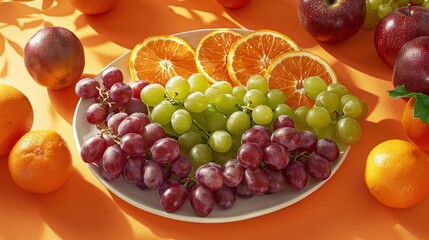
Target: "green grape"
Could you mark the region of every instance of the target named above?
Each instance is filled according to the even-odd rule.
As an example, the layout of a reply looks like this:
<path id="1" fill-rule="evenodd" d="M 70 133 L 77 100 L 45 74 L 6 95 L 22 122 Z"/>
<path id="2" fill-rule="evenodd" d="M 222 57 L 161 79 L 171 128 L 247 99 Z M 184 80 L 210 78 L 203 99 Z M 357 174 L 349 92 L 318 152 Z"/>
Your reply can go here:
<path id="1" fill-rule="evenodd" d="M 205 128 L 207 131 L 211 133 L 216 131 L 219 130 L 227 130 L 227 126 L 226 128 L 227 122 L 227 118 L 223 113 L 217 112 L 215 113 L 213 113 L 210 117 L 206 119 L 205 124 Z"/>
<path id="2" fill-rule="evenodd" d="M 212 149 L 216 152 L 224 153 L 231 149 L 232 143 L 232 138 L 230 134 L 226 131 L 222 130 L 219 130 L 212 133 L 209 138 L 209 144 Z"/>
<path id="3" fill-rule="evenodd" d="M 184 133 L 178 137 L 178 142 L 181 148 L 191 149 L 194 146 L 202 142 L 202 139 L 201 134 L 196 131 L 192 131 L 192 130 Z"/>
<path id="4" fill-rule="evenodd" d="M 244 96 L 243 99 L 244 104 L 249 104 L 249 106 L 253 108 L 259 105 L 265 104 L 266 100 L 265 94 L 261 91 L 257 89 L 250 89 L 252 90 L 248 90 Z"/>
<path id="5" fill-rule="evenodd" d="M 420 5 L 425 1 L 421 0 L 411 0 L 412 3 L 416 5 Z"/>
<path id="6" fill-rule="evenodd" d="M 325 81 L 321 78 L 317 76 L 313 76 L 315 77 L 310 77 L 304 80 L 303 84 L 304 90 L 307 96 L 312 99 L 314 100 L 317 96 L 320 93 L 327 90 L 327 85 Z"/>
<path id="7" fill-rule="evenodd" d="M 213 83 L 211 86 L 211 87 L 216 88 L 220 90 L 222 94 L 231 94 L 232 92 L 232 87 L 230 83 L 226 81 L 220 81 Z"/>
<path id="8" fill-rule="evenodd" d="M 274 119 L 282 115 L 287 115 L 291 117 L 295 120 L 296 117 L 295 112 L 291 107 L 284 103 L 283 104 L 279 104 L 275 107 L 273 115 L 273 119 Z"/>
<path id="9" fill-rule="evenodd" d="M 170 122 L 173 114 L 176 110 L 176 107 L 172 105 L 169 101 L 165 100 L 163 100 L 163 101 L 156 105 L 152 110 L 150 115 L 151 119 L 152 122 L 156 122 L 162 125 L 164 125 Z"/>
<path id="10" fill-rule="evenodd" d="M 192 119 L 191 115 L 188 111 L 183 109 L 178 109 L 180 110 L 175 111 L 172 116 L 171 119 L 171 125 L 176 133 L 181 134 L 191 129 L 192 123 Z"/>
<path id="11" fill-rule="evenodd" d="M 268 105 L 271 109 L 275 109 L 279 104 L 284 104 L 286 101 L 286 97 L 284 93 L 284 92 L 279 89 L 272 89 L 268 91 L 266 95 L 266 105 Z"/>
<path id="12" fill-rule="evenodd" d="M 316 129 L 320 129 L 324 128 L 328 126 L 330 122 L 330 115 L 328 111 L 323 107 L 319 107 L 317 106 L 310 109 L 309 110 L 306 116 L 306 121 L 308 125 L 312 128 Z"/>
<path id="13" fill-rule="evenodd" d="M 376 10 L 381 3 L 382 5 L 382 0 L 367 0 L 366 3 L 369 8 L 369 9 L 374 10 Z"/>
<path id="14" fill-rule="evenodd" d="M 222 94 L 220 90 L 218 88 L 210 87 L 206 89 L 205 92 L 204 91 L 207 101 L 207 102 L 212 104 L 218 102 Z"/>
<path id="15" fill-rule="evenodd" d="M 345 95 L 349 93 L 348 89 L 343 85 L 340 83 L 332 83 L 327 86 L 327 91 L 331 92 L 335 92 L 333 93 L 337 94 L 338 98 L 340 98 Z"/>
<path id="16" fill-rule="evenodd" d="M 363 105 L 361 101 L 360 100 L 352 99 L 351 99 L 344 104 L 343 111 L 344 116 L 354 118 L 356 118 L 360 116 L 363 110 Z"/>
<path id="17" fill-rule="evenodd" d="M 341 115 L 343 114 L 343 110 L 344 106 L 348 101 L 352 100 L 356 100 L 360 101 L 360 98 L 352 94 L 347 94 L 343 96 L 340 99 L 340 103 L 339 103 L 337 112 Z"/>
<path id="18" fill-rule="evenodd" d="M 211 104 L 208 104 L 207 108 L 203 111 L 203 118 L 206 119 L 207 119 L 215 113 L 217 113 L 218 112 L 215 106 Z"/>
<path id="19" fill-rule="evenodd" d="M 190 91 L 190 86 L 187 80 L 184 78 L 180 76 L 175 76 L 171 78 L 170 78 L 165 85 L 165 87 L 168 97 L 173 98 L 180 101 L 180 100 L 184 100 L 187 95 Z"/>
<path id="20" fill-rule="evenodd" d="M 378 15 L 381 19 L 385 17 L 388 14 L 393 11 L 393 8 L 389 5 L 384 3 L 380 5 L 379 6 L 377 10 L 377 13 Z"/>
<path id="21" fill-rule="evenodd" d="M 396 1 L 399 7 L 400 6 L 405 6 L 411 1 L 409 0 L 396 0 Z"/>
<path id="22" fill-rule="evenodd" d="M 300 130 L 303 130 L 308 128 L 309 127 L 306 120 L 306 117 L 309 110 L 309 108 L 305 106 L 301 106 L 297 108 L 296 108 L 294 112 L 295 114 L 295 127 Z"/>
<path id="23" fill-rule="evenodd" d="M 269 124 L 273 119 L 273 112 L 271 108 L 269 106 L 265 105 L 257 105 L 252 111 L 252 119 L 256 124 L 265 125 Z"/>
<path id="24" fill-rule="evenodd" d="M 354 118 L 359 121 L 366 118 L 366 117 L 368 113 L 368 107 L 366 103 L 362 101 L 361 100 L 362 109 L 361 113 L 358 117 Z"/>
<path id="25" fill-rule="evenodd" d="M 190 92 L 199 92 L 204 93 L 205 90 L 210 86 L 207 77 L 200 73 L 195 73 L 189 77 L 188 80 L 187 80 L 190 86 Z"/>
<path id="26" fill-rule="evenodd" d="M 333 92 L 328 91 L 324 91 L 317 95 L 316 99 L 315 100 L 315 105 L 318 106 L 323 107 L 330 113 L 331 113 L 337 110 L 339 103 L 340 100 L 338 96 Z"/>
<path id="27" fill-rule="evenodd" d="M 429 1 L 425 1 L 424 3 L 423 1 L 422 7 L 427 8 L 425 9 L 429 9 Z"/>
<path id="28" fill-rule="evenodd" d="M 193 170 L 195 170 L 199 167 L 204 164 L 212 161 L 212 151 L 210 147 L 208 145 L 200 143 L 191 148 L 189 152 L 189 158 L 192 162 Z"/>
<path id="29" fill-rule="evenodd" d="M 244 112 L 238 111 L 233 113 L 228 117 L 226 125 L 228 132 L 232 134 L 233 135 L 242 135 L 249 127 L 250 129 L 250 118 L 248 114 Z"/>
<path id="30" fill-rule="evenodd" d="M 194 119 L 194 120 L 199 122 L 200 121 L 204 120 L 204 116 L 203 112 L 198 113 L 194 113 L 190 112 L 192 119 Z"/>
<path id="31" fill-rule="evenodd" d="M 228 115 L 238 110 L 238 101 L 236 97 L 230 94 L 222 94 L 218 102 L 215 103 L 215 106 L 217 110 L 225 114 L 229 114 Z"/>
<path id="32" fill-rule="evenodd" d="M 186 98 L 184 102 L 184 106 L 185 106 L 187 110 L 193 113 L 198 113 L 202 112 L 206 109 L 208 104 L 207 101 L 206 95 L 200 92 L 191 92 Z"/>
<path id="33" fill-rule="evenodd" d="M 148 106 L 152 107 L 156 105 L 165 99 L 166 90 L 165 89 L 161 84 L 156 83 L 152 83 L 143 88 L 140 94 L 140 97 L 143 102 L 144 103 Z"/>
<path id="34" fill-rule="evenodd" d="M 335 134 L 335 123 L 331 122 L 324 128 L 318 129 L 314 129 L 314 132 L 318 138 L 319 139 L 323 138 L 327 138 L 332 140 L 335 139 L 336 135 Z"/>
<path id="35" fill-rule="evenodd" d="M 357 120 L 354 119 L 349 117 L 345 117 L 343 118 L 342 118 L 337 121 L 336 130 L 336 136 L 343 142 L 349 145 L 355 144 L 360 141 L 361 137 L 361 129 L 360 125 Z"/>
<path id="36" fill-rule="evenodd" d="M 222 166 L 224 166 L 228 161 L 229 160 L 236 158 L 237 150 L 235 150 L 232 148 L 226 152 L 223 153 L 217 152 L 214 151 L 212 154 L 213 155 L 212 160 L 214 162 L 221 165 Z"/>
<path id="37" fill-rule="evenodd" d="M 259 75 L 254 75 L 250 77 L 247 82 L 246 85 L 247 90 L 256 89 L 258 89 L 259 90 L 265 94 L 268 92 L 269 88 L 268 80 L 263 76 Z"/>
<path id="38" fill-rule="evenodd" d="M 243 104 L 243 98 L 247 91 L 245 87 L 241 86 L 234 86 L 232 90 L 232 95 L 236 97 L 238 101 L 238 104 L 241 105 Z"/>

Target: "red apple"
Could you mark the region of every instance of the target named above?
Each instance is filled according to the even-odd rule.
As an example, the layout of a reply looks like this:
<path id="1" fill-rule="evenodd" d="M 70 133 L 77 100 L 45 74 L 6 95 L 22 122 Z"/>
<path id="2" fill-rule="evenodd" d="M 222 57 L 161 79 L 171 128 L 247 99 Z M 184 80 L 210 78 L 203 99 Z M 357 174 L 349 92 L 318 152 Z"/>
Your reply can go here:
<path id="1" fill-rule="evenodd" d="M 224 7 L 226 8 L 237 9 L 241 8 L 248 4 L 251 0 L 215 0 L 219 3 Z"/>
<path id="2" fill-rule="evenodd" d="M 379 56 L 389 67 L 393 67 L 396 56 L 398 52 L 405 43 L 419 36 L 429 36 L 429 10 L 418 6 L 404 6 L 393 11 L 384 17 L 375 30 L 374 41 L 376 50 Z"/>
<path id="3" fill-rule="evenodd" d="M 409 92 L 420 92 L 429 95 L 429 36 L 422 36 L 413 39 L 404 44 L 402 48 L 398 52 L 396 59 L 394 63 L 393 74 L 393 83 L 394 87 L 402 85 L 406 87 Z"/>
<path id="4" fill-rule="evenodd" d="M 298 0 L 298 17 L 303 27 L 318 41 L 330 43 L 335 43 L 343 41 L 355 35 L 361 28 L 365 20 L 366 12 L 366 4 L 365 0 Z"/>

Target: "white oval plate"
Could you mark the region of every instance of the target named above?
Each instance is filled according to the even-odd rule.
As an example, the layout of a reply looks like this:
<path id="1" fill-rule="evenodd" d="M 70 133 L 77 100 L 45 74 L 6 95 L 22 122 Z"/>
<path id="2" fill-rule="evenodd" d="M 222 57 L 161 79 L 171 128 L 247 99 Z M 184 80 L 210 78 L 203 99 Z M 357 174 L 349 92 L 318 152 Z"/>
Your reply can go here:
<path id="1" fill-rule="evenodd" d="M 112 182 L 107 181 L 102 177 L 99 169 L 96 165 L 88 164 L 89 168 L 96 178 L 111 192 L 126 202 L 138 208 L 157 215 L 172 219 L 190 222 L 209 223 L 217 223 L 238 221 L 264 215 L 273 212 L 291 205 L 305 198 L 322 186 L 327 180 L 319 182 L 311 179 L 306 187 L 299 191 L 294 191 L 288 188 L 279 193 L 268 195 L 255 196 L 249 199 L 240 199 L 238 196 L 235 205 L 231 208 L 226 210 L 216 207 L 210 215 L 205 217 L 199 217 L 193 211 L 188 200 L 184 206 L 179 210 L 173 213 L 167 213 L 160 207 L 159 200 L 158 189 L 142 191 L 133 184 L 128 183 L 121 177 Z M 87 123 L 85 117 L 85 112 L 89 105 L 93 103 L 93 100 L 85 100 L 81 99 L 76 108 L 73 121 L 73 129 L 75 139 L 79 152 L 84 141 L 92 135 L 99 131 L 93 126 Z M 173 34 L 186 40 L 194 47 L 198 44 L 199 40 L 208 33 L 216 29 L 200 29 L 202 30 L 191 31 L 175 34 Z M 107 66 L 115 66 L 122 70 L 124 75 L 124 79 L 130 79 L 128 62 L 131 51 L 117 59 Z M 332 164 L 332 172 L 331 177 L 336 172 L 343 162 L 348 152 L 349 148 L 341 152 L 340 158 Z M 249 30 L 235 29 L 231 29 L 244 34 L 251 32 Z M 100 80 L 99 76 L 95 77 Z"/>

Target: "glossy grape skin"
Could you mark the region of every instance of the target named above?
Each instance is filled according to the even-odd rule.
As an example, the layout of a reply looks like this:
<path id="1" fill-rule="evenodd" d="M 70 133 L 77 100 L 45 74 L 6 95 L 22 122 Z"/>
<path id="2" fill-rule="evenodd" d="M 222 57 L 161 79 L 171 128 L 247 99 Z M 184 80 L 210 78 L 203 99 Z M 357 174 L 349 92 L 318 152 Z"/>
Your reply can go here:
<path id="1" fill-rule="evenodd" d="M 127 158 L 124 165 L 122 174 L 125 180 L 130 183 L 136 183 L 143 179 L 142 173 L 142 169 L 144 164 L 143 159 L 139 157 L 130 157 L 128 158 Z"/>
<path id="2" fill-rule="evenodd" d="M 123 82 L 123 76 L 122 71 L 118 68 L 111 66 L 113 67 L 109 67 L 104 70 L 101 75 L 101 81 L 105 89 L 110 89 L 115 83 L 119 82 Z"/>
<path id="3" fill-rule="evenodd" d="M 118 82 L 111 86 L 111 87 L 109 91 L 109 96 L 112 102 L 121 106 L 125 106 L 130 100 L 132 97 L 132 91 L 131 87 L 127 84 L 122 82 Z"/>
<path id="4" fill-rule="evenodd" d="M 196 170 L 195 176 L 198 182 L 209 190 L 216 190 L 221 189 L 224 183 L 223 179 L 222 170 L 215 166 L 212 166 L 208 164 L 205 164 L 201 166 Z"/>
<path id="5" fill-rule="evenodd" d="M 119 125 L 117 131 L 121 137 L 129 133 L 140 133 L 143 129 L 143 123 L 140 119 L 133 117 L 129 116 L 125 118 L 124 118 Z"/>
<path id="6" fill-rule="evenodd" d="M 269 187 L 267 192 L 270 193 L 277 193 L 283 191 L 286 187 L 286 180 L 282 173 L 282 171 L 278 169 L 273 168 L 268 165 L 267 165 L 265 166 L 264 166 L 263 170 L 267 177 L 269 182 Z"/>
<path id="7" fill-rule="evenodd" d="M 308 174 L 305 166 L 303 162 L 297 161 L 292 161 L 283 171 L 284 176 L 287 183 L 290 187 L 291 188 L 295 190 L 300 190 L 304 188 L 307 185 L 308 181 Z"/>
<path id="8" fill-rule="evenodd" d="M 242 144 L 246 143 L 251 142 L 258 144 L 261 147 L 268 143 L 270 141 L 270 137 L 268 132 L 262 128 L 260 128 L 253 126 L 255 127 L 250 128 L 244 132 L 242 136 L 241 141 Z"/>
<path id="9" fill-rule="evenodd" d="M 304 130 L 299 132 L 300 138 L 300 143 L 297 149 L 300 152 L 306 151 L 307 152 L 312 152 L 316 150 L 317 142 L 318 140 L 316 135 L 312 132 L 307 130 Z"/>
<path id="10" fill-rule="evenodd" d="M 231 187 L 235 187 L 240 184 L 243 178 L 244 172 L 244 171 L 243 167 L 239 164 L 237 159 L 232 159 L 228 161 L 225 164 L 223 171 L 223 179 L 224 185 Z"/>
<path id="11" fill-rule="evenodd" d="M 263 152 L 261 148 L 258 144 L 251 142 L 247 142 L 249 143 L 245 143 L 238 149 L 237 154 L 237 159 L 241 166 L 245 168 L 252 167 L 256 167 L 262 162 L 263 158 Z"/>
<path id="12" fill-rule="evenodd" d="M 335 142 L 330 139 L 324 138 L 317 140 L 316 148 L 315 151 L 317 154 L 322 156 L 328 160 L 328 162 L 332 162 L 338 159 L 340 152 L 339 148 Z"/>
<path id="13" fill-rule="evenodd" d="M 234 205 L 236 201 L 236 195 L 234 189 L 230 187 L 223 185 L 222 188 L 217 190 L 213 191 L 213 196 L 216 203 L 220 208 L 224 209 L 228 209 L 234 206 Z"/>
<path id="14" fill-rule="evenodd" d="M 287 115 L 282 115 L 274 119 L 273 125 L 273 129 L 275 130 L 280 128 L 283 127 L 289 127 L 294 128 L 295 124 L 293 118 Z"/>
<path id="15" fill-rule="evenodd" d="M 89 138 L 85 140 L 81 148 L 80 155 L 82 160 L 87 163 L 94 163 L 99 162 L 102 158 L 103 154 L 107 147 L 107 143 L 105 139 L 100 135 L 94 135 Z"/>
<path id="16" fill-rule="evenodd" d="M 179 156 L 180 152 L 180 147 L 177 141 L 172 138 L 166 137 L 156 141 L 151 147 L 150 149 L 152 156 L 153 159 L 157 162 L 162 164 L 166 163 L 170 163 L 172 162 Z"/>
<path id="17" fill-rule="evenodd" d="M 299 134 L 294 128 L 288 127 L 284 127 L 276 130 L 272 133 L 271 138 L 271 142 L 277 143 L 283 146 L 286 150 L 290 152 L 298 148 L 298 147 L 300 143 L 300 138 Z"/>
<path id="18" fill-rule="evenodd" d="M 148 113 L 148 108 L 140 99 L 136 98 L 131 98 L 128 102 L 125 107 L 125 112 L 130 115 L 134 113 L 143 113 L 147 115 Z"/>
<path id="19" fill-rule="evenodd" d="M 120 124 L 124 119 L 128 117 L 128 114 L 127 114 L 123 112 L 119 112 L 114 114 L 110 117 L 109 118 L 107 122 L 107 127 L 112 129 L 111 130 L 114 134 L 118 133 L 118 128 Z"/>
<path id="20" fill-rule="evenodd" d="M 141 134 L 144 140 L 148 145 L 148 146 L 152 146 L 158 140 L 167 136 L 162 126 L 158 123 L 150 123 L 144 127 Z"/>
<path id="21" fill-rule="evenodd" d="M 172 185 L 168 187 L 164 190 L 160 196 L 160 204 L 163 209 L 167 212 L 171 213 L 176 211 L 181 208 L 186 201 L 188 194 L 187 190 L 186 189 L 183 185 L 177 184 L 172 184 Z"/>
<path id="22" fill-rule="evenodd" d="M 260 195 L 266 193 L 269 189 L 269 180 L 267 176 L 263 170 L 261 168 L 257 167 L 248 167 L 244 172 L 244 180 L 249 189 L 250 190 L 254 193 L 258 195 Z"/>
<path id="23" fill-rule="evenodd" d="M 184 177 L 188 176 L 192 169 L 192 164 L 188 156 L 184 155 L 179 155 L 171 164 L 170 166 L 171 172 L 175 175 L 180 178 L 184 178 Z"/>
<path id="24" fill-rule="evenodd" d="M 146 143 L 141 135 L 137 133 L 126 133 L 121 139 L 120 147 L 125 153 L 131 156 L 141 156 L 145 154 L 146 154 L 146 150 L 148 147 L 147 143 Z"/>
<path id="25" fill-rule="evenodd" d="M 270 166 L 276 169 L 282 169 L 288 165 L 290 158 L 290 154 L 284 147 L 279 144 L 275 143 L 268 143 L 262 148 L 263 152 L 263 161 L 265 164 Z"/>
<path id="26" fill-rule="evenodd" d="M 102 167 L 104 171 L 110 175 L 117 175 L 121 173 L 122 173 L 124 164 L 125 164 L 125 157 L 123 152 L 119 146 L 120 145 L 111 145 L 104 151 L 102 159 Z"/>
<path id="27" fill-rule="evenodd" d="M 331 169 L 329 163 L 327 159 L 317 154 L 313 153 L 307 158 L 306 164 L 306 168 L 310 176 L 317 180 L 326 180 L 331 174 Z"/>
<path id="28" fill-rule="evenodd" d="M 96 79 L 92 78 L 83 78 L 76 83 L 75 87 L 75 91 L 76 95 L 84 99 L 88 99 L 97 97 L 99 94 L 99 90 L 97 89 L 101 87 L 99 83 Z"/>
<path id="29" fill-rule="evenodd" d="M 108 113 L 106 108 L 97 103 L 92 103 L 88 108 L 85 113 L 86 119 L 89 124 L 97 125 L 105 121 L 106 118 Z"/>
<path id="30" fill-rule="evenodd" d="M 158 163 L 151 159 L 147 161 L 146 161 L 143 167 L 142 172 L 143 176 L 143 180 L 146 186 L 151 189 L 159 187 L 162 183 L 164 179 L 163 169 L 161 167 Z"/>
<path id="31" fill-rule="evenodd" d="M 142 80 L 138 80 L 136 81 L 131 83 L 130 86 L 132 90 L 132 97 L 140 100 L 141 93 L 142 89 L 148 85 L 149 85 L 149 82 Z"/>
<path id="32" fill-rule="evenodd" d="M 190 201 L 192 209 L 193 209 L 196 214 L 203 217 L 208 215 L 213 211 L 215 204 L 214 196 L 213 196 L 212 192 L 203 186 L 199 184 L 197 184 L 191 189 L 190 196 Z"/>

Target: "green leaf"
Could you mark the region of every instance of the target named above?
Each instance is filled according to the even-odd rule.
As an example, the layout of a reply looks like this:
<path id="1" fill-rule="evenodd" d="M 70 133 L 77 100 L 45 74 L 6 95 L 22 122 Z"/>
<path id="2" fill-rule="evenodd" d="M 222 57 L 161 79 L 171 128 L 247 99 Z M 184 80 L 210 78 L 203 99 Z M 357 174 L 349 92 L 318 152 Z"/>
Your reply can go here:
<path id="1" fill-rule="evenodd" d="M 417 92 L 412 92 L 410 93 L 404 85 L 400 85 L 402 86 L 398 86 L 393 90 L 388 91 L 390 97 L 394 98 L 398 98 L 403 97 L 410 98 L 414 97 L 416 99 L 414 105 L 414 117 L 418 118 L 428 125 L 429 125 L 429 96 L 423 93 Z"/>

